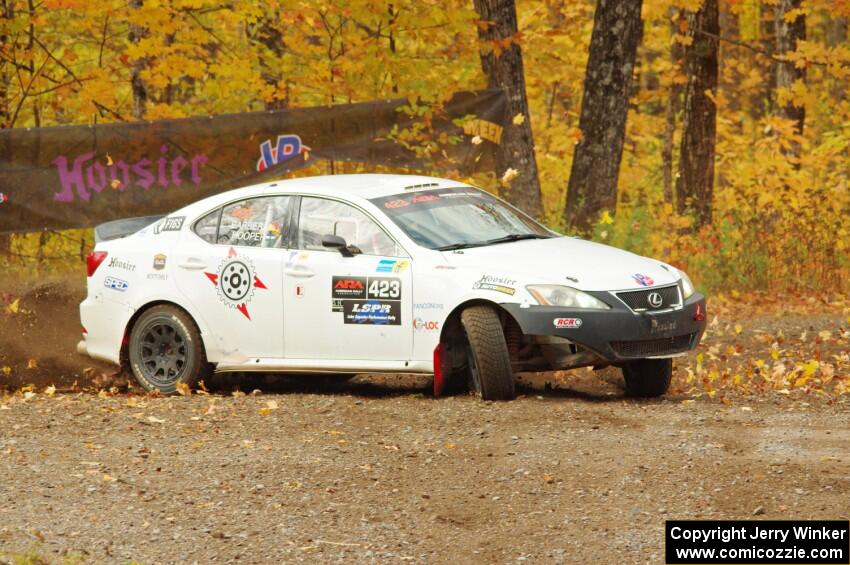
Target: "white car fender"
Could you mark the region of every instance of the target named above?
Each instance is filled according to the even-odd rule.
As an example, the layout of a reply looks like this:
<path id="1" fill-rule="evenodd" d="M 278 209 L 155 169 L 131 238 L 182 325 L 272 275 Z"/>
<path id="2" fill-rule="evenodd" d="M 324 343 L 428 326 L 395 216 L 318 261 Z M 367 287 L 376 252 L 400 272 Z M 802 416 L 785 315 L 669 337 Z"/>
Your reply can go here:
<path id="1" fill-rule="evenodd" d="M 502 274 L 493 275 L 479 271 L 469 271 L 459 269 L 447 271 L 452 275 L 446 276 L 423 277 L 417 283 L 417 287 L 422 288 L 421 293 L 414 290 L 415 294 L 412 323 L 414 335 L 414 344 L 413 359 L 418 360 L 432 359 L 433 353 L 438 344 L 447 320 L 457 309 L 465 304 L 479 302 L 487 302 L 497 305 L 507 302 L 522 303 L 528 295 L 524 287 L 517 278 Z"/>
<path id="2" fill-rule="evenodd" d="M 190 300 L 169 280 L 167 288 L 162 288 L 135 298 L 131 311 L 134 314 L 154 303 L 167 303 L 187 312 L 199 329 L 206 354 L 207 360 L 211 362 L 218 362 L 223 356 L 222 345 L 201 312 L 195 309 Z M 123 328 L 126 332 L 131 318 L 128 317 L 124 322 Z"/>

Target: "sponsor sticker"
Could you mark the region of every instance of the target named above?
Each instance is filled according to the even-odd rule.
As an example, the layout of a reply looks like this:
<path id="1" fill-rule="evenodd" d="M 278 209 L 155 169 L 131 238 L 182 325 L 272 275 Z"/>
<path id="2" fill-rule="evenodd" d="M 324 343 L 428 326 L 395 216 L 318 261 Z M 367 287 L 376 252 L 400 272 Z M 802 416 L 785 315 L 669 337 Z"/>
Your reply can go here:
<path id="1" fill-rule="evenodd" d="M 111 276 L 107 276 L 104 280 L 104 287 L 123 292 L 129 287 L 127 281 Z"/>
<path id="2" fill-rule="evenodd" d="M 344 324 L 351 324 L 394 325 L 400 325 L 401 321 L 400 308 L 400 301 L 389 301 L 369 300 L 365 301 L 351 300 L 344 300 L 343 305 Z"/>
<path id="3" fill-rule="evenodd" d="M 154 234 L 171 231 L 181 231 L 186 216 L 176 216 L 174 217 L 166 217 L 155 225 L 153 231 Z"/>
<path id="4" fill-rule="evenodd" d="M 303 298 L 305 293 L 304 286 L 300 284 L 299 284 L 295 286 L 295 294 L 297 298 Z"/>
<path id="5" fill-rule="evenodd" d="M 352 324 L 401 325 L 401 313 L 402 283 L 400 279 L 391 277 L 362 277 L 332 276 L 332 312 L 343 312 L 343 323 Z"/>
<path id="6" fill-rule="evenodd" d="M 426 302 L 421 303 L 415 303 L 414 306 L 415 309 L 428 310 L 442 310 L 444 307 L 444 305 L 440 303 Z"/>
<path id="7" fill-rule="evenodd" d="M 167 259 L 166 255 L 160 253 L 155 255 L 153 259 L 153 270 L 163 270 L 166 265 L 166 259 Z"/>
<path id="8" fill-rule="evenodd" d="M 0 205 L 9 201 L 9 195 L 4 193 L 0 192 Z"/>
<path id="9" fill-rule="evenodd" d="M 664 322 L 660 322 L 652 317 L 651 319 L 651 324 L 650 333 L 655 334 L 660 333 L 671 332 L 675 330 L 677 326 L 677 320 L 669 320 Z"/>
<path id="10" fill-rule="evenodd" d="M 263 171 L 270 167 L 286 161 L 302 153 L 308 153 L 311 148 L 303 144 L 300 136 L 293 134 L 277 135 L 276 143 L 273 147 L 271 140 L 265 140 L 260 145 L 260 157 L 256 164 L 256 171 Z"/>
<path id="11" fill-rule="evenodd" d="M 251 320 L 250 314 L 247 307 L 253 297 L 255 289 L 267 290 L 266 286 L 257 275 L 253 264 L 247 257 L 239 256 L 232 246 L 227 256 L 223 259 L 215 273 L 204 272 L 204 274 L 216 288 L 220 301 L 229 308 L 234 308 L 241 312 L 247 319 Z"/>
<path id="12" fill-rule="evenodd" d="M 367 277 L 332 276 L 332 312 L 343 312 L 343 300 L 348 299 L 366 299 L 366 293 Z"/>
<path id="13" fill-rule="evenodd" d="M 555 318 L 553 321 L 554 326 L 557 328 L 579 328 L 582 324 L 582 320 L 579 318 Z"/>
<path id="14" fill-rule="evenodd" d="M 160 280 L 164 281 L 168 279 L 168 275 L 164 273 L 150 273 L 145 277 L 149 280 Z"/>
<path id="15" fill-rule="evenodd" d="M 370 299 L 378 299 L 401 300 L 401 280 L 396 278 L 372 277 L 368 277 L 368 290 L 367 297 Z"/>
<path id="16" fill-rule="evenodd" d="M 514 287 L 517 281 L 515 280 L 502 277 L 497 277 L 489 275 L 483 275 L 479 280 L 474 283 L 472 288 L 478 290 L 487 290 L 499 292 L 509 295 L 514 295 L 516 291 Z"/>
<path id="17" fill-rule="evenodd" d="M 430 320 L 425 320 L 421 318 L 415 318 L 413 321 L 413 326 L 415 331 L 436 331 L 440 329 L 440 324 L 438 321 Z"/>
<path id="18" fill-rule="evenodd" d="M 644 286 L 651 286 L 654 284 L 654 280 L 650 277 L 642 274 L 635 274 L 631 276 L 639 285 Z"/>
<path id="19" fill-rule="evenodd" d="M 399 260 L 381 259 L 376 268 L 376 272 L 387 273 L 399 273 L 404 271 L 408 267 L 409 263 L 407 260 Z"/>
<path id="20" fill-rule="evenodd" d="M 366 277 L 354 277 L 332 276 L 332 298 L 339 299 L 359 299 L 366 298 L 366 287 L 367 281 Z"/>
<path id="21" fill-rule="evenodd" d="M 112 268 L 119 269 L 131 272 L 135 271 L 136 265 L 129 261 L 114 257 L 112 257 L 107 267 Z"/>

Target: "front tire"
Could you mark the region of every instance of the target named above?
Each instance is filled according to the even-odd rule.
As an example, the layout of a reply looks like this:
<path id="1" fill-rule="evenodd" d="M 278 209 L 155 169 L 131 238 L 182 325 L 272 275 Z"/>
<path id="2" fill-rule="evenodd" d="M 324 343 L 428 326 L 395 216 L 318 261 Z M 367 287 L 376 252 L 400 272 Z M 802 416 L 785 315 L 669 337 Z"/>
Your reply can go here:
<path id="1" fill-rule="evenodd" d="M 626 395 L 634 397 L 650 398 L 664 395 L 669 388 L 672 376 L 672 359 L 642 359 L 627 363 L 622 368 L 626 389 Z"/>
<path id="2" fill-rule="evenodd" d="M 509 354 L 499 314 L 491 306 L 472 306 L 464 310 L 461 315 L 461 323 L 467 342 L 467 352 L 470 381 L 470 389 L 477 393 L 485 400 L 509 400 L 515 398 L 515 385 Z"/>
<path id="3" fill-rule="evenodd" d="M 148 391 L 158 390 L 164 394 L 171 394 L 177 391 L 178 384 L 184 384 L 191 387 L 209 371 L 199 331 L 191 317 L 184 311 L 170 305 L 159 305 L 146 310 L 137 320 L 130 333 L 128 353 L 130 368 L 137 381 Z"/>

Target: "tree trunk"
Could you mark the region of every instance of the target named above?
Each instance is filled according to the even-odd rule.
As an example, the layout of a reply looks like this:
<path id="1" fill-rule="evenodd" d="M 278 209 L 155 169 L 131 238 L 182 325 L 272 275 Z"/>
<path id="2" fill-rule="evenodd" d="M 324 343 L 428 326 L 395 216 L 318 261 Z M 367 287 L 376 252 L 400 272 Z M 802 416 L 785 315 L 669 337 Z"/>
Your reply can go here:
<path id="1" fill-rule="evenodd" d="M 264 106 L 266 110 L 278 110 L 287 108 L 289 104 L 286 92 L 278 93 L 278 86 L 282 78 L 280 71 L 282 67 L 281 61 L 284 55 L 285 47 L 283 36 L 281 32 L 270 17 L 264 17 L 261 21 L 258 32 L 257 40 L 267 51 L 260 56 L 261 76 L 263 82 L 275 90 L 275 95 L 273 99 L 265 101 Z"/>
<path id="2" fill-rule="evenodd" d="M 837 47 L 846 45 L 848 38 L 848 17 L 835 17 L 828 22 L 826 35 L 828 47 Z M 846 84 L 844 81 L 837 79 L 833 76 L 830 80 L 830 96 L 836 104 L 844 101 L 847 95 L 846 90 Z"/>
<path id="3" fill-rule="evenodd" d="M 674 140 L 677 116 L 681 110 L 682 84 L 673 75 L 670 85 L 665 114 L 665 129 L 663 141 L 662 154 L 663 190 L 664 202 L 673 203 Z M 673 73 L 678 74 L 682 66 L 684 49 L 680 42 L 674 41 L 671 45 L 670 55 L 673 62 Z M 679 33 L 679 22 L 682 17 L 680 10 L 675 9 L 675 15 L 671 23 L 673 35 Z"/>
<path id="4" fill-rule="evenodd" d="M 13 69 L 10 69 L 10 63 L 5 58 L 0 61 L 0 128 L 10 128 L 9 95 L 9 90 Z M 7 31 L 11 25 L 11 21 L 14 17 L 14 7 L 13 0 L 0 0 L 0 16 L 4 20 L 0 29 L 0 52 L 7 53 L 7 45 L 10 41 Z"/>
<path id="5" fill-rule="evenodd" d="M 596 8 L 585 79 L 579 126 L 583 136 L 575 149 L 563 218 L 566 226 L 586 233 L 603 210 L 614 210 L 616 206 L 617 185 L 624 141 L 628 104 L 637 47 L 642 35 L 641 0 L 598 0 Z"/>
<path id="6" fill-rule="evenodd" d="M 683 130 L 676 183 L 677 207 L 679 213 L 694 213 L 697 227 L 711 223 L 716 133 L 716 106 L 712 98 L 716 95 L 718 80 L 719 15 L 718 10 L 718 0 L 705 0 L 701 9 L 696 13 L 689 16 L 689 29 L 694 41 L 685 51 L 685 62 L 688 79 L 685 91 Z"/>
<path id="7" fill-rule="evenodd" d="M 474 0 L 474 6 L 484 24 L 479 26 L 479 38 L 488 45 L 499 44 L 500 53 L 495 49 L 485 49 L 480 52 L 481 63 L 489 88 L 501 88 L 506 91 L 508 99 L 508 114 L 512 120 L 518 115 L 522 116 L 521 124 L 510 120 L 504 129 L 496 157 L 497 174 L 502 177 L 509 168 L 516 169 L 519 174 L 512 182 L 505 194 L 506 199 L 532 216 L 538 217 L 542 214 L 541 196 L 525 82 L 521 48 L 515 39 L 518 32 L 515 0 Z"/>
<path id="8" fill-rule="evenodd" d="M 802 0 L 780 0 L 775 8 L 776 52 L 778 56 L 782 57 L 795 51 L 798 41 L 806 39 L 806 15 L 800 14 L 790 22 L 786 20 L 786 15 L 789 11 L 800 9 Z M 797 80 L 805 82 L 806 78 L 805 68 L 797 68 L 793 62 L 786 61 L 776 63 L 775 87 L 778 93 L 779 89 L 790 90 Z M 802 135 L 805 121 L 805 107 L 790 100 L 784 104 L 777 104 L 777 112 L 781 117 L 794 121 L 796 134 Z M 788 154 L 795 158 L 799 158 L 801 147 L 795 142 Z"/>
<path id="9" fill-rule="evenodd" d="M 147 87 L 141 76 L 142 72 L 147 66 L 147 60 L 143 58 L 134 61 L 132 66 L 131 75 L 131 85 L 133 100 L 133 104 L 132 115 L 137 119 L 143 119 L 146 111 L 148 96 Z M 146 30 L 142 27 L 135 24 L 130 24 L 129 41 L 136 44 L 146 35 Z M 129 8 L 132 10 L 139 10 L 143 5 L 143 0 L 129 0 Z"/>

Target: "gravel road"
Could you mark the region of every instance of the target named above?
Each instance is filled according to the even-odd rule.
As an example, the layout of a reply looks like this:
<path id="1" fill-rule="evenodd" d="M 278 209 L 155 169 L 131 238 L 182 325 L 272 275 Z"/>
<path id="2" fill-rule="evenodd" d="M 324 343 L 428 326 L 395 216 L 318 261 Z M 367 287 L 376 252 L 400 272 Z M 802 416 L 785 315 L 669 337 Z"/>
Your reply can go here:
<path id="1" fill-rule="evenodd" d="M 435 400 L 423 397 L 416 389 L 354 385 L 330 392 L 289 390 L 282 394 L 156 398 L 123 395 L 104 397 L 86 393 L 4 397 L 0 403 L 0 563 L 28 550 L 60 563 L 66 554 L 94 563 L 278 563 L 282 562 L 573 563 L 662 563 L 665 518 L 848 519 L 850 492 L 850 402 L 844 397 L 835 402 L 794 400 L 777 394 L 738 399 L 730 405 L 702 399 L 626 400 L 611 382 L 595 379 L 570 391 L 532 392 L 510 403 L 485 403 L 466 396 Z"/>

